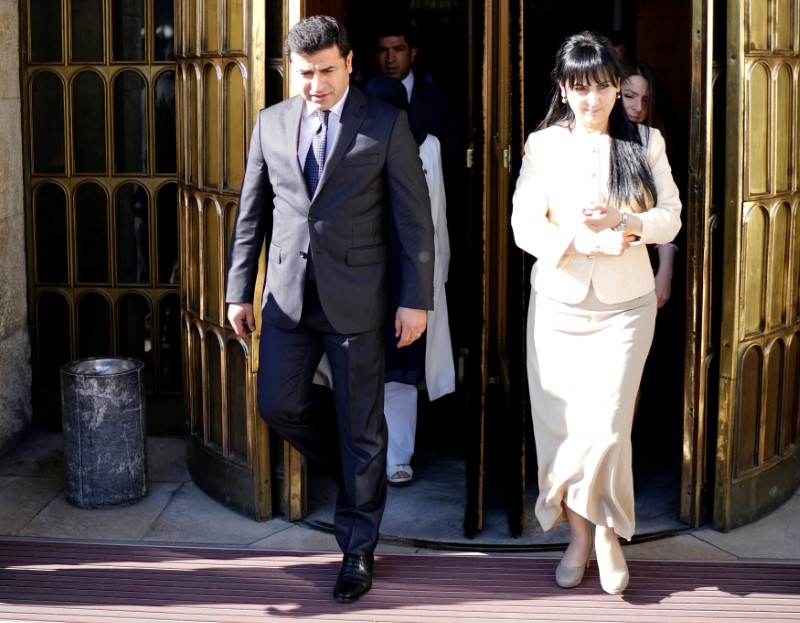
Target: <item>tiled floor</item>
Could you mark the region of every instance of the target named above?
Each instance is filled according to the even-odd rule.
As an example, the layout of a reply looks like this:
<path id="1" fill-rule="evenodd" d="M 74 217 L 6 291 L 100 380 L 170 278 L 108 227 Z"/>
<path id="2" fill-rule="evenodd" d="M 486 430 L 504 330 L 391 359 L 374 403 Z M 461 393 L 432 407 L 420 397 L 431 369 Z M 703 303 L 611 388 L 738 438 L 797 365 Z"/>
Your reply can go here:
<path id="1" fill-rule="evenodd" d="M 185 438 L 149 437 L 148 442 L 148 494 L 138 503 L 122 508 L 95 510 L 78 509 L 65 501 L 60 434 L 37 432 L 0 460 L 0 538 L 75 540 L 106 542 L 238 547 L 280 550 L 335 552 L 337 548 L 332 534 L 300 524 L 292 524 L 279 517 L 259 523 L 238 515 L 209 498 L 192 482 L 185 465 Z M 695 560 L 771 560 L 800 561 L 800 494 L 799 490 L 787 503 L 764 519 L 726 534 L 704 527 L 665 538 L 628 545 L 625 549 L 628 559 Z M 402 540 L 389 539 L 378 547 L 381 552 L 418 552 L 431 550 L 402 544 Z M 406 506 L 421 496 L 413 494 L 413 487 L 392 491 L 390 504 Z M 554 554 L 510 547 L 504 554 L 531 556 Z M 321 518 L 328 512 L 323 503 L 315 513 Z M 427 512 L 431 505 L 424 501 L 418 512 Z M 476 550 L 480 550 L 481 540 L 475 539 Z"/>

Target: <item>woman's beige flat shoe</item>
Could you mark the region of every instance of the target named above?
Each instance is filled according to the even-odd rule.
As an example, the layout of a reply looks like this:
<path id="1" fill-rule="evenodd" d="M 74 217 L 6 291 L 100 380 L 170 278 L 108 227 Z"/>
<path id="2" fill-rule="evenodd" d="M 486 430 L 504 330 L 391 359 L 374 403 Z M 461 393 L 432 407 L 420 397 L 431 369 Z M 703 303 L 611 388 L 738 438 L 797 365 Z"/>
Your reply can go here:
<path id="1" fill-rule="evenodd" d="M 605 571 L 599 566 L 601 586 L 606 593 L 614 595 L 620 594 L 627 586 L 629 582 L 629 574 L 627 564 L 621 570 Z"/>
<path id="2" fill-rule="evenodd" d="M 589 560 L 587 559 L 586 564 L 581 566 L 573 567 L 568 567 L 559 563 L 556 569 L 555 575 L 556 583 L 562 588 L 571 588 L 576 587 L 581 584 L 586 569 L 589 565 Z"/>

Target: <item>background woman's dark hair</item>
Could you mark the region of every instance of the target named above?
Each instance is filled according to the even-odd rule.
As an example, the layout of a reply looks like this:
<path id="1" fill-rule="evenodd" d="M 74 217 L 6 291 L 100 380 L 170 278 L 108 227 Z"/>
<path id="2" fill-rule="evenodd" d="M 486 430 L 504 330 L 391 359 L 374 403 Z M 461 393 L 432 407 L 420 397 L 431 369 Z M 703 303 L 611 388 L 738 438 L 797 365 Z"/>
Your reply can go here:
<path id="1" fill-rule="evenodd" d="M 553 125 L 573 128 L 576 117 L 567 102 L 562 102 L 560 90 L 561 85 L 571 88 L 578 82 L 585 84 L 608 82 L 620 84 L 622 71 L 610 40 L 601 34 L 586 31 L 571 36 L 562 44 L 557 53 L 555 66 L 551 74 L 553 91 L 549 110 L 537 129 L 543 129 Z M 631 201 L 643 211 L 657 202 L 657 194 L 652 174 L 646 160 L 646 145 L 643 145 L 638 126 L 628 119 L 621 101 L 617 99 L 609 118 L 609 133 L 611 140 L 611 156 L 608 195 L 610 204 L 617 207 Z"/>
<path id="2" fill-rule="evenodd" d="M 658 81 L 654 71 L 648 64 L 639 59 L 626 59 L 621 62 L 623 84 L 631 76 L 641 76 L 648 84 L 648 103 L 645 124 L 651 127 L 657 128 L 662 134 L 666 134 L 665 130 L 664 115 L 662 100 L 662 95 Z"/>
<path id="3" fill-rule="evenodd" d="M 293 53 L 305 55 L 313 54 L 337 44 L 341 57 L 346 58 L 352 48 L 349 36 L 344 27 L 333 17 L 321 15 L 306 18 L 298 22 L 289 32 L 285 42 L 285 51 L 288 57 Z"/>

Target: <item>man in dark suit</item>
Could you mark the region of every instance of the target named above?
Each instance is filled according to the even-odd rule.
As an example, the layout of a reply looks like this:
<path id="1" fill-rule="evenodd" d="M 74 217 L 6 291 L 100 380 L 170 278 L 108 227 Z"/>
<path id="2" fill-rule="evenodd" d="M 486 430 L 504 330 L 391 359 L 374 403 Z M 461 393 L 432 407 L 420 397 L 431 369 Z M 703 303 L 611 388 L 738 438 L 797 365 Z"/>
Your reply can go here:
<path id="1" fill-rule="evenodd" d="M 393 320 L 400 347 L 418 340 L 426 328 L 426 310 L 432 308 L 434 247 L 428 193 L 416 145 L 403 112 L 367 96 L 350 84 L 353 57 L 347 33 L 334 18 L 315 15 L 300 22 L 291 29 L 285 45 L 292 75 L 300 87 L 300 95 L 260 111 L 253 133 L 231 246 L 227 286 L 228 318 L 237 335 L 247 335 L 256 327 L 252 302 L 262 244 L 267 243 L 267 265 L 262 307 L 258 381 L 259 411 L 271 428 L 337 481 L 339 489 L 335 517 L 335 537 L 345 556 L 333 592 L 338 601 L 353 601 L 371 588 L 373 561 L 386 494 L 385 471 L 387 437 L 383 409 L 384 373 L 383 327 L 390 319 L 387 264 L 389 220 L 398 228 L 402 251 L 400 306 Z M 336 421 L 312 410 L 311 380 L 324 351 L 332 367 Z"/>
<path id="2" fill-rule="evenodd" d="M 441 145 L 443 170 L 445 184 L 448 188 L 448 200 L 458 157 L 459 145 L 454 112 L 448 103 L 447 91 L 432 83 L 423 75 L 416 75 L 412 67 L 419 52 L 413 31 L 402 19 L 385 20 L 378 28 L 373 49 L 375 61 L 381 73 L 401 81 L 407 90 L 409 104 L 408 113 L 410 125 L 414 135 L 424 137 L 428 134 L 436 136 Z"/>

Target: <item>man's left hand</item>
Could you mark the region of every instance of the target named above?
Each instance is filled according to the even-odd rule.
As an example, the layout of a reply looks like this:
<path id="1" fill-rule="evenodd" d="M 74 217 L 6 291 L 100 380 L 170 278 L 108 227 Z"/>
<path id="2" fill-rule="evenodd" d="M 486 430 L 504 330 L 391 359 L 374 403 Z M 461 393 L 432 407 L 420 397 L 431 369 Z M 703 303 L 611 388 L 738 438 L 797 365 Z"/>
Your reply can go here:
<path id="1" fill-rule="evenodd" d="M 395 320 L 395 336 L 400 338 L 397 344 L 398 349 L 410 345 L 421 337 L 426 328 L 427 318 L 427 314 L 426 310 L 398 307 Z"/>

